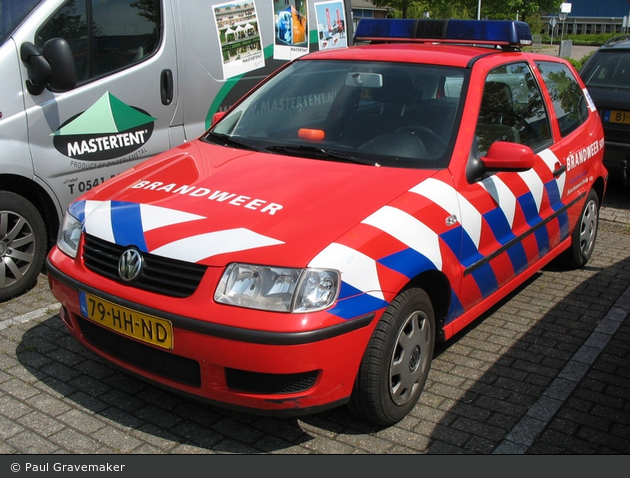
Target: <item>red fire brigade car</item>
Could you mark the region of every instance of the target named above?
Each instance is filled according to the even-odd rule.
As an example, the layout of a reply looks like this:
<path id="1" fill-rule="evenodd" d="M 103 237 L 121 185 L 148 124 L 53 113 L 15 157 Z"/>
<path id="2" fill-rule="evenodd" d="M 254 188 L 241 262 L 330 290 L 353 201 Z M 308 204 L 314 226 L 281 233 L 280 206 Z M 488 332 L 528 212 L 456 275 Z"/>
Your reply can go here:
<path id="1" fill-rule="evenodd" d="M 88 192 L 70 205 L 47 265 L 51 290 L 62 305 L 61 316 L 73 336 L 91 351 L 131 373 L 158 384 L 227 407 L 258 413 L 297 415 L 346 404 L 361 418 L 387 426 L 404 418 L 416 404 L 428 376 L 436 341 L 449 339 L 556 257 L 572 267 L 582 267 L 592 255 L 607 178 L 602 161 L 604 135 L 596 109 L 575 69 L 562 58 L 520 51 L 532 38 L 525 22 L 444 20 L 363 20 L 356 29 L 356 46 L 310 53 L 280 68 L 216 121 L 202 137 L 155 157 Z"/>

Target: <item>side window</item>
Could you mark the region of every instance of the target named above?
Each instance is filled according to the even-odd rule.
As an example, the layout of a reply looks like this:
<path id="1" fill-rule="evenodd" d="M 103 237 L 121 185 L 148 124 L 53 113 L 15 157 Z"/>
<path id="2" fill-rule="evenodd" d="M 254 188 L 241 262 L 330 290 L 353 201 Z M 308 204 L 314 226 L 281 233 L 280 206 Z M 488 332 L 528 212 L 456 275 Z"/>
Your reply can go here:
<path id="1" fill-rule="evenodd" d="M 583 92 L 575 77 L 567 66 L 559 63 L 552 62 L 538 61 L 537 66 L 543 78 L 553 102 L 561 134 L 563 137 L 569 134 L 585 122 L 588 116 L 588 109 L 586 100 Z"/>
<path id="2" fill-rule="evenodd" d="M 152 54 L 157 49 L 160 38 L 161 8 L 159 0 L 142 0 L 138 1 L 122 0 L 69 0 L 40 29 L 36 36 L 36 44 L 41 47 L 49 38 L 61 37 L 67 40 L 73 52 L 78 83 L 81 84 L 127 67 L 138 62 Z"/>
<path id="3" fill-rule="evenodd" d="M 551 131 L 548 116 L 540 90 L 527 63 L 515 63 L 499 67 L 489 73 L 485 82 L 476 133 L 480 155 L 485 154 L 494 141 L 506 141 L 527 145 L 536 151 L 551 143 Z"/>

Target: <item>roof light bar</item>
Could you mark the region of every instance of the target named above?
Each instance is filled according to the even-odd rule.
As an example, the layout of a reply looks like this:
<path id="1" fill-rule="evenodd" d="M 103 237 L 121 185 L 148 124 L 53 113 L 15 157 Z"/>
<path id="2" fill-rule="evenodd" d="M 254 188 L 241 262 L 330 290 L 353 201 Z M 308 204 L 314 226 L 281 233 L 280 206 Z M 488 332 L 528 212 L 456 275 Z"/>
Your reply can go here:
<path id="1" fill-rule="evenodd" d="M 460 20 L 452 19 L 438 20 L 416 19 L 362 19 L 358 24 L 355 34 L 355 41 L 403 41 L 426 42 L 441 42 L 475 44 L 501 45 L 515 47 L 523 46 L 532 44 L 532 36 L 527 23 L 518 21 L 488 20 Z"/>

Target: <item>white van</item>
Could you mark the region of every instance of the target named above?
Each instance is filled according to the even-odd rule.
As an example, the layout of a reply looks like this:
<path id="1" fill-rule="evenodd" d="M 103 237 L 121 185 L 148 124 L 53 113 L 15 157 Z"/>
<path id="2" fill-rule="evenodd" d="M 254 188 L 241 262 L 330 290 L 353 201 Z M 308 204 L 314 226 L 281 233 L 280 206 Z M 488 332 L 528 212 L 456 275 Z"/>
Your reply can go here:
<path id="1" fill-rule="evenodd" d="M 201 135 L 209 126 L 214 113 L 224 111 L 255 84 L 288 61 L 314 50 L 347 46 L 351 41 L 350 0 L 85 0 L 0 0 L 0 203 L 0 302 L 29 290 L 42 270 L 45 254 L 56 239 L 59 223 L 67 204 L 77 196 L 144 159 Z"/>

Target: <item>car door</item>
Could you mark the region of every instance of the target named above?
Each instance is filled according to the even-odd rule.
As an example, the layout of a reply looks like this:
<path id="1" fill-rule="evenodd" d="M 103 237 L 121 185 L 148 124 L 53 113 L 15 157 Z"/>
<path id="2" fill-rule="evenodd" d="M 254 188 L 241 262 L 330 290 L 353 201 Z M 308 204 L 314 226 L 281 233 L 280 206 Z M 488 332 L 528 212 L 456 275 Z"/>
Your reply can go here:
<path id="1" fill-rule="evenodd" d="M 555 154 L 548 109 L 531 64 L 525 60 L 493 67 L 485 77 L 470 157 L 470 161 L 482 161 L 493 143 L 500 141 L 529 146 L 535 153 L 533 167 L 520 170 L 484 171 L 478 176 L 471 177 L 469 168 L 467 178 L 462 170 L 456 180 L 460 198 L 460 221 L 463 233 L 460 257 L 462 269 L 462 283 L 457 295 L 458 307 L 451 307 L 452 320 L 500 291 L 498 295 L 503 296 L 516 286 L 525 271 L 533 266 L 561 241 L 568 233 L 566 215 L 561 203 L 566 173 L 562 157 Z M 471 111 L 479 105 L 479 97 L 469 92 L 469 106 Z"/>
<path id="2" fill-rule="evenodd" d="M 573 217 L 579 214 L 586 194 L 592 186 L 592 182 L 599 174 L 594 174 L 593 167 L 596 163 L 595 159 L 604 148 L 604 140 L 601 135 L 600 120 L 596 113 L 596 107 L 586 89 L 580 85 L 574 72 L 565 64 L 551 60 L 536 60 L 536 67 L 551 104 L 550 110 L 551 122 L 557 140 L 550 149 L 566 171 L 565 189 L 562 200 L 563 204 L 571 205 Z"/>
<path id="3" fill-rule="evenodd" d="M 88 0 L 71 0 L 58 3 L 57 8 L 31 28 L 28 35 L 18 39 L 19 44 L 30 41 L 40 48 L 49 38 L 61 37 L 67 40 L 73 52 L 78 87 L 66 92 L 55 92 L 45 89 L 40 95 L 31 95 L 24 86 L 24 100 L 27 113 L 31 153 L 37 177 L 48 188 L 56 192 L 61 208 L 79 195 L 143 159 L 170 148 L 169 128 L 178 100 L 174 23 L 168 2 L 157 0 L 139 3 L 126 0 L 110 0 L 103 2 Z M 25 68 L 22 77 L 27 78 L 28 74 Z"/>

